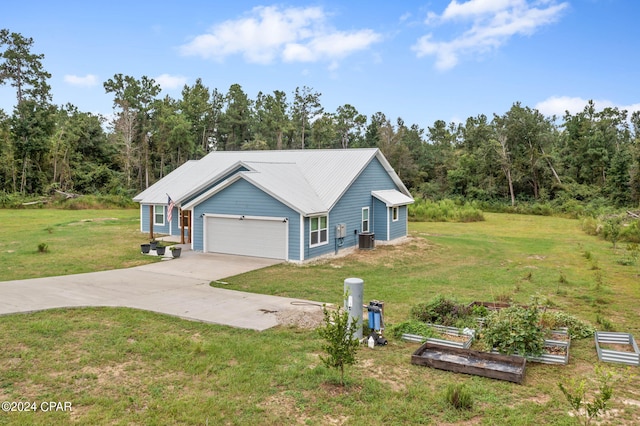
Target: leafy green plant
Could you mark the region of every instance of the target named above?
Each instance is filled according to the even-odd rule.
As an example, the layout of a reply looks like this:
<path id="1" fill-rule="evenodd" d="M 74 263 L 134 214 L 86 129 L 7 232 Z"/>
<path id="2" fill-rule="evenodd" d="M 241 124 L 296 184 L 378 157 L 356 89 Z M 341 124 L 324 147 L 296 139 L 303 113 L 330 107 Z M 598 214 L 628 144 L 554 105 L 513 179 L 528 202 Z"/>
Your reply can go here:
<path id="1" fill-rule="evenodd" d="M 613 245 L 614 250 L 620 237 L 622 229 L 622 223 L 621 219 L 617 217 L 612 217 L 614 218 L 607 219 L 604 226 L 604 235 L 605 239 L 611 241 Z"/>
<path id="2" fill-rule="evenodd" d="M 38 252 L 41 253 L 47 253 L 48 251 L 48 244 L 44 243 L 39 243 L 38 246 Z"/>
<path id="3" fill-rule="evenodd" d="M 487 350 L 495 349 L 502 353 L 511 354 L 518 353 L 524 355 L 538 356 L 542 354 L 544 343 L 544 333 L 540 324 L 540 314 L 537 306 L 528 307 L 512 306 L 493 313 L 487 317 L 482 337 Z"/>
<path id="4" fill-rule="evenodd" d="M 356 364 L 356 354 L 360 344 L 357 338 L 354 337 L 358 323 L 357 321 L 349 321 L 349 312 L 343 310 L 339 306 L 337 310 L 329 310 L 323 305 L 324 322 L 324 326 L 319 328 L 318 332 L 321 337 L 326 340 L 326 344 L 322 348 L 327 355 L 319 357 L 327 368 L 339 368 L 341 376 L 341 385 L 344 385 L 344 380 L 345 366 Z"/>
<path id="5" fill-rule="evenodd" d="M 446 297 L 441 295 L 437 295 L 428 302 L 415 305 L 411 310 L 411 317 L 416 320 L 424 322 L 448 326 L 461 326 L 466 320 L 470 320 L 471 308 Z"/>
<path id="6" fill-rule="evenodd" d="M 626 247 L 626 254 L 623 258 L 618 260 L 617 263 L 626 266 L 631 266 L 636 265 L 640 256 L 640 249 L 638 243 L 628 243 Z"/>
<path id="7" fill-rule="evenodd" d="M 433 201 L 417 197 L 414 203 L 409 206 L 408 214 L 411 221 L 432 222 L 470 222 L 485 221 L 482 211 L 470 203 L 459 203 L 449 199 L 437 201 Z"/>
<path id="8" fill-rule="evenodd" d="M 598 383 L 598 392 L 593 396 L 591 401 L 586 400 L 587 389 L 586 388 L 586 383 L 584 379 L 578 382 L 572 380 L 568 386 L 558 383 L 560 389 L 564 395 L 575 414 L 577 418 L 583 418 L 582 424 L 587 425 L 591 424 L 591 421 L 603 415 L 608 409 L 608 403 L 613 394 L 613 383 L 612 379 L 613 375 L 610 371 L 603 371 L 599 366 L 595 366 L 595 370 Z"/>
<path id="9" fill-rule="evenodd" d="M 464 384 L 457 383 L 453 383 L 447 385 L 444 396 L 447 403 L 459 410 L 470 410 L 473 406 L 473 394 L 467 388 Z"/>
<path id="10" fill-rule="evenodd" d="M 572 315 L 559 311 L 546 311 L 541 315 L 541 319 L 540 321 L 543 328 L 550 329 L 557 329 L 562 327 L 566 327 L 571 338 L 574 339 L 589 338 L 594 336 L 595 328 L 587 322 L 583 321 Z"/>
<path id="11" fill-rule="evenodd" d="M 631 243 L 635 243 L 636 245 L 640 243 L 640 219 L 633 221 L 622 229 L 621 236 L 621 240 L 627 241 Z"/>
<path id="12" fill-rule="evenodd" d="M 597 314 L 596 317 L 596 323 L 600 325 L 603 329 L 605 331 L 614 331 L 615 328 L 612 322 L 599 314 Z"/>
<path id="13" fill-rule="evenodd" d="M 421 336 L 427 338 L 434 337 L 435 334 L 432 327 L 430 327 L 424 322 L 416 320 L 408 320 L 395 325 L 389 327 L 390 334 L 396 338 L 401 338 L 403 334 L 409 334 Z"/>

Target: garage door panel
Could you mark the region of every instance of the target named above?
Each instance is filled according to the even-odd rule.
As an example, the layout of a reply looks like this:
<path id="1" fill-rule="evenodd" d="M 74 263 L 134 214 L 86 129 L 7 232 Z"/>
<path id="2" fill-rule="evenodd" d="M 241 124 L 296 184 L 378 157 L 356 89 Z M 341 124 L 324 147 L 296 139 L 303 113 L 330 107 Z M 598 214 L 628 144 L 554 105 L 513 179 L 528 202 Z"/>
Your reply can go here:
<path id="1" fill-rule="evenodd" d="M 222 217 L 207 217 L 206 250 L 211 252 L 282 259 L 287 259 L 287 225 L 286 221 L 255 218 L 247 218 L 243 219 Z"/>

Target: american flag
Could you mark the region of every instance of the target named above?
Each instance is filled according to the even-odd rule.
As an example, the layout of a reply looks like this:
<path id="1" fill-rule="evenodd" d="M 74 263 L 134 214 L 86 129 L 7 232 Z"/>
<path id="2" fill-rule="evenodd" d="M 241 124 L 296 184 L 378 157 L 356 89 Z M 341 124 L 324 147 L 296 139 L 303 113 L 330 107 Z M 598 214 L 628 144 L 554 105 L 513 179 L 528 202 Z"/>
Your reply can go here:
<path id="1" fill-rule="evenodd" d="M 170 196 L 168 196 L 168 215 L 167 213 L 168 222 L 170 223 L 172 219 L 172 213 L 175 206 L 175 204 L 173 200 L 172 200 Z"/>

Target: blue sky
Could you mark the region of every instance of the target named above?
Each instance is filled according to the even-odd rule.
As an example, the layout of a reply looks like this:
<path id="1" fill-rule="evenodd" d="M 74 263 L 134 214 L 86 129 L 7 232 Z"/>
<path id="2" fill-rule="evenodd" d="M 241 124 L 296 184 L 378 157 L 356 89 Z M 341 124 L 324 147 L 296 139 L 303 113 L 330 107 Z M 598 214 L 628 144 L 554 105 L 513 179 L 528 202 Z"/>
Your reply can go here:
<path id="1" fill-rule="evenodd" d="M 26 0 L 5 2 L 0 13 L 0 26 L 34 39 L 33 53 L 44 53 L 44 67 L 50 74 L 54 104 L 72 103 L 82 111 L 111 115 L 113 97 L 105 93 L 102 83 L 118 72 L 135 77 L 149 76 L 162 85 L 163 94 L 178 99 L 184 84 L 192 85 L 200 77 L 205 85 L 226 93 L 230 85 L 238 83 L 253 100 L 259 91 L 284 90 L 291 100 L 296 87 L 308 86 L 320 94 L 325 111 L 334 112 L 337 107 L 349 103 L 368 116 L 381 110 L 392 122 L 399 116 L 409 125 L 432 126 L 435 120 L 464 121 L 468 116 L 504 114 L 516 100 L 549 116 L 581 111 L 588 100 L 593 98 L 598 108 L 614 106 L 631 111 L 640 109 L 639 64 L 640 2 L 629 0 L 559 0 L 339 1 L 335 0 L 273 3 L 268 1 L 119 1 L 108 2 Z M 13 91 L 7 85 L 0 87 L 0 107 L 9 113 L 15 101 Z"/>

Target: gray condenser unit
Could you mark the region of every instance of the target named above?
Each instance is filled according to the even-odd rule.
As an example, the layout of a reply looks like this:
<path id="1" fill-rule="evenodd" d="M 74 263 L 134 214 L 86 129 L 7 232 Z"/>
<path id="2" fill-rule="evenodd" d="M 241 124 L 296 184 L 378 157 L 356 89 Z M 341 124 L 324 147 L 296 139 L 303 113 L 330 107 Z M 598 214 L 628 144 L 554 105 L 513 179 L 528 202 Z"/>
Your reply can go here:
<path id="1" fill-rule="evenodd" d="M 359 249 L 374 249 L 375 247 L 375 234 L 373 233 L 360 233 L 359 236 Z"/>

